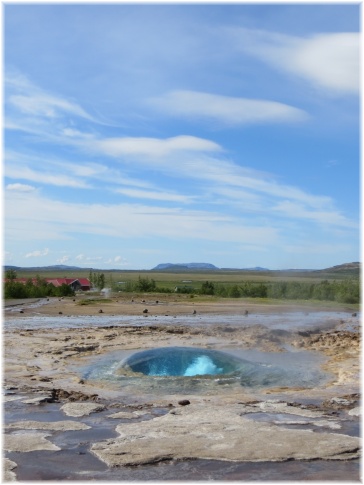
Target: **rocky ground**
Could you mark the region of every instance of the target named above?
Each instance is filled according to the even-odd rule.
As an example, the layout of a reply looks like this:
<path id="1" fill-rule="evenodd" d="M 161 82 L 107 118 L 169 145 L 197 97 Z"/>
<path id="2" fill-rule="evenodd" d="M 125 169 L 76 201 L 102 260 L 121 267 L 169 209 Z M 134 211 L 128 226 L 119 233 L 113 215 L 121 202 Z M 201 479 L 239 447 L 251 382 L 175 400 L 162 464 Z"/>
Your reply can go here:
<path id="1" fill-rule="evenodd" d="M 197 460 L 190 468 L 195 471 L 196 463 L 210 463 L 210 472 L 216 462 L 240 464 L 294 462 L 315 463 L 317 459 L 325 463 L 335 463 L 334 478 L 351 463 L 358 463 L 359 450 L 360 380 L 360 339 L 359 320 L 348 311 L 346 320 L 338 320 L 334 328 L 289 331 L 273 329 L 258 323 L 250 326 L 245 314 L 292 311 L 290 307 L 242 305 L 235 302 L 192 302 L 188 299 L 161 301 L 133 301 L 117 298 L 105 304 L 79 305 L 77 299 L 54 299 L 41 306 L 32 307 L 29 302 L 5 310 L 5 320 L 34 315 L 97 315 L 101 318 L 113 315 L 140 315 L 147 309 L 144 325 L 122 323 L 105 326 L 87 326 L 79 328 L 21 328 L 4 331 L 4 375 L 5 403 L 4 476 L 6 480 L 34 479 L 39 472 L 31 471 L 26 456 L 35 455 L 41 463 L 42 454 L 55 462 L 62 453 L 83 453 L 87 458 L 84 469 L 63 477 L 61 472 L 53 472 L 65 479 L 93 476 L 90 470 L 105 467 L 103 475 L 115 480 L 114 470 L 124 470 L 128 479 L 140 479 L 137 473 L 132 477 L 128 467 L 137 465 L 148 471 L 147 480 L 157 476 L 154 463 L 169 464 L 160 478 L 168 479 L 172 464 L 179 469 L 186 460 Z M 84 377 L 81 370 L 86 364 L 120 350 L 155 348 L 174 345 L 219 349 L 254 349 L 262 352 L 286 355 L 288 348 L 301 352 L 309 350 L 324 357 L 323 369 L 331 376 L 324 385 L 311 388 L 299 385 L 252 388 L 222 385 L 198 392 L 176 391 L 175 387 L 168 392 L 137 386 L 133 383 L 117 388 L 114 383 L 91 380 Z M 206 319 L 210 315 L 240 314 L 242 318 L 239 324 L 226 326 L 222 324 L 202 325 L 198 320 L 192 325 L 164 323 L 162 316 L 201 315 Z M 351 470 L 352 478 L 359 478 L 359 466 Z M 310 311 L 310 307 L 304 306 L 299 310 Z"/>

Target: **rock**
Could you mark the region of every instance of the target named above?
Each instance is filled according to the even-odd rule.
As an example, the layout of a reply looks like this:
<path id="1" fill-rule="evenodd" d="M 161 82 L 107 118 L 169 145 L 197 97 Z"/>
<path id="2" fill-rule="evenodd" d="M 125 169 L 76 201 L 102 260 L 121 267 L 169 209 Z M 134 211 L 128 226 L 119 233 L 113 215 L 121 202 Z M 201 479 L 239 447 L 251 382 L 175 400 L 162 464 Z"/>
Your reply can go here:
<path id="1" fill-rule="evenodd" d="M 44 403 L 51 402 L 52 397 L 49 395 L 42 395 L 34 398 L 23 400 L 22 403 L 29 404 L 34 404 L 38 405 Z"/>
<path id="2" fill-rule="evenodd" d="M 49 441 L 45 438 L 50 435 L 47 433 L 20 433 L 16 434 L 5 434 L 4 439 L 4 450 L 12 452 L 28 452 L 42 450 L 58 451 L 62 448 L 60 448 Z"/>
<path id="3" fill-rule="evenodd" d="M 90 414 L 95 412 L 99 412 L 105 409 L 105 406 L 99 404 L 93 403 L 87 403 L 81 402 L 83 403 L 66 403 L 60 408 L 66 415 L 75 417 L 79 417 L 86 416 Z"/>
<path id="4" fill-rule="evenodd" d="M 361 409 L 360 407 L 356 407 L 348 411 L 348 414 L 352 416 L 360 416 L 361 414 Z"/>
<path id="5" fill-rule="evenodd" d="M 122 412 L 115 413 L 108 416 L 107 416 L 108 418 L 119 419 L 135 419 L 139 417 L 139 416 L 137 413 L 121 411 Z"/>
<path id="6" fill-rule="evenodd" d="M 360 439 L 355 437 L 325 432 L 316 433 L 310 430 L 289 429 L 264 422 L 255 421 L 240 416 L 241 406 L 209 406 L 207 411 L 206 406 L 195 405 L 176 409 L 171 413 L 149 420 L 136 423 L 121 424 L 116 427 L 119 437 L 93 444 L 91 450 L 96 456 L 110 466 L 134 465 L 149 464 L 167 460 L 199 459 L 258 462 L 276 462 L 290 460 L 345 460 L 359 457 Z"/>
<path id="7" fill-rule="evenodd" d="M 20 396 L 11 396 L 5 395 L 3 398 L 3 402 L 8 402 L 22 399 L 24 397 Z"/>
<path id="8" fill-rule="evenodd" d="M 185 406 L 190 404 L 190 401 L 186 399 L 178 401 L 178 404 L 182 406 Z"/>
<path id="9" fill-rule="evenodd" d="M 91 427 L 83 423 L 75 421 L 63 421 L 49 422 L 27 421 L 21 421 L 12 423 L 5 425 L 5 429 L 30 429 L 62 431 L 73 431 L 90 429 Z"/>
<path id="10" fill-rule="evenodd" d="M 12 481 L 16 481 L 16 475 L 12 470 L 16 468 L 17 464 L 6 457 L 3 461 L 3 478 L 5 482 Z"/>
<path id="11" fill-rule="evenodd" d="M 148 309 L 144 309 L 143 312 L 144 314 L 148 313 Z"/>
<path id="12" fill-rule="evenodd" d="M 306 421 L 307 424 L 318 426 L 326 426 L 336 430 L 340 427 L 337 422 L 331 419 L 332 412 L 329 412 L 329 416 L 326 412 L 316 409 L 309 409 L 304 406 L 300 406 L 299 404 L 283 402 L 275 400 L 269 400 L 265 401 L 259 401 L 255 403 L 245 404 L 241 406 L 241 415 L 252 413 L 263 412 L 271 414 L 274 421 L 274 413 L 291 415 L 297 417 L 303 417 L 307 420 L 312 418 L 312 421 Z M 329 417 L 330 421 L 325 419 Z M 319 417 L 321 421 L 317 421 Z M 277 420 L 275 424 L 279 424 Z"/>

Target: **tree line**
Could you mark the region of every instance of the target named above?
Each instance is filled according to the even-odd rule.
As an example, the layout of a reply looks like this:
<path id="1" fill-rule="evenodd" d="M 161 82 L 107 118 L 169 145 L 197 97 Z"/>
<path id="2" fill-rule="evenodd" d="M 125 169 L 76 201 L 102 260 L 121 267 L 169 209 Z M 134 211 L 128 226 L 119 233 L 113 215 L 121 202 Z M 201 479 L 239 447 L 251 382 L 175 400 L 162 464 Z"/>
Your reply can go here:
<path id="1" fill-rule="evenodd" d="M 16 278 L 13 273 L 5 273 L 6 280 L 4 284 L 4 298 L 8 299 L 12 298 L 16 299 L 21 298 L 39 298 L 57 296 L 55 297 L 74 296 L 75 292 L 69 285 L 63 284 L 56 288 L 52 283 L 48 283 L 45 279 L 37 275 L 34 282 L 32 278 L 30 278 L 24 283 L 15 280 Z"/>

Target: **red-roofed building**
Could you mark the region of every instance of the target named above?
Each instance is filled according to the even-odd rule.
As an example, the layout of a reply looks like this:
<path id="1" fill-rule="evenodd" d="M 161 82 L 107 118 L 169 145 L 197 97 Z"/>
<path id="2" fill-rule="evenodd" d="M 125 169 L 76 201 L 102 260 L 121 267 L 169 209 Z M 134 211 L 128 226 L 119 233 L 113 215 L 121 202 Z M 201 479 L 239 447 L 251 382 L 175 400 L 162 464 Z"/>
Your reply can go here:
<path id="1" fill-rule="evenodd" d="M 62 286 L 62 284 L 66 284 L 71 287 L 75 291 L 80 290 L 85 291 L 89 291 L 91 288 L 91 284 L 88 278 L 43 278 L 48 284 L 52 284 L 53 286 L 58 287 Z M 25 284 L 30 279 L 34 285 L 38 282 L 36 278 L 17 278 L 13 281 Z M 7 281 L 9 280 L 4 280 Z"/>

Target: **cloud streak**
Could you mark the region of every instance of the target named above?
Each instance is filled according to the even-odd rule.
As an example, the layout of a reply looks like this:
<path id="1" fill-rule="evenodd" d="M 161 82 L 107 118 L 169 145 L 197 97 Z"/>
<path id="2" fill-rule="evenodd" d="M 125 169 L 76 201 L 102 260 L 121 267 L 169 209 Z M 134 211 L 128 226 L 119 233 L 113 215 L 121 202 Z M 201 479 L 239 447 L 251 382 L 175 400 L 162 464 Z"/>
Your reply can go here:
<path id="1" fill-rule="evenodd" d="M 305 38 L 280 34 L 273 32 L 241 28 L 229 28 L 225 31 L 230 33 L 240 51 L 254 56 L 276 68 L 294 75 L 311 83 L 323 92 L 328 92 L 335 95 L 359 94 L 360 57 L 359 49 L 360 45 L 360 37 L 358 32 L 343 32 L 311 35 Z"/>
<path id="2" fill-rule="evenodd" d="M 73 233 L 116 237 L 124 239 L 159 236 L 171 239 L 180 239 L 187 240 L 191 238 L 200 240 L 227 241 L 260 245 L 267 237 L 272 241 L 277 238 L 279 232 L 273 227 L 261 227 L 226 214 L 204 210 L 183 210 L 179 208 L 154 207 L 138 204 L 77 204 L 47 199 L 38 195 L 20 194 L 12 197 L 10 192 L 6 194 L 8 237 L 17 238 L 17 232 L 12 232 L 12 227 L 18 227 L 22 225 L 25 230 L 29 229 L 29 240 L 38 238 L 39 234 L 48 231 L 52 232 L 52 237 L 72 238 Z"/>
<path id="3" fill-rule="evenodd" d="M 174 117 L 186 117 L 192 119 L 202 119 L 216 121 L 223 125 L 233 126 L 236 125 L 244 125 L 264 123 L 296 122 L 306 120 L 309 116 L 302 110 L 279 102 L 257 99 L 252 99 L 224 96 L 202 92 L 188 91 L 173 91 L 161 96 L 150 99 L 148 103 L 160 111 Z"/>
<path id="4" fill-rule="evenodd" d="M 25 76 L 13 72 L 5 74 L 5 90 L 9 93 L 7 97 L 7 103 L 12 107 L 24 114 L 42 118 L 51 119 L 67 115 L 71 115 L 95 122 L 96 120 L 81 107 L 76 103 L 70 101 L 44 92 L 28 80 Z"/>
<path id="5" fill-rule="evenodd" d="M 182 135 L 164 139 L 157 138 L 135 137 L 107 138 L 91 142 L 85 145 L 87 148 L 91 148 L 107 155 L 115 157 L 124 156 L 131 156 L 151 158 L 162 157 L 176 153 L 185 151 L 198 152 L 221 151 L 221 147 L 216 143 L 209 140 L 203 139 L 194 136 Z"/>

